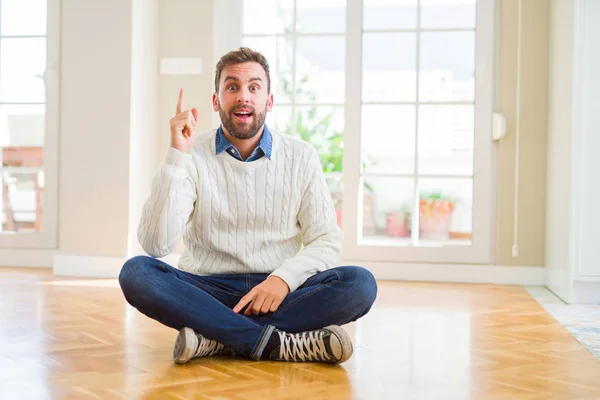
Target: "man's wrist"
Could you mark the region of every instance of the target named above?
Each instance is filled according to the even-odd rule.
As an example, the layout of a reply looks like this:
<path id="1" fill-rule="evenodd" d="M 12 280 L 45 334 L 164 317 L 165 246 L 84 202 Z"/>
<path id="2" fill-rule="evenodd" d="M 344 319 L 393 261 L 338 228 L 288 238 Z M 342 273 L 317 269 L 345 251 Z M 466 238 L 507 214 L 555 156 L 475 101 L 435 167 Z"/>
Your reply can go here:
<path id="1" fill-rule="evenodd" d="M 167 151 L 165 158 L 165 162 L 174 166 L 179 167 L 185 166 L 192 158 L 190 154 L 182 152 L 174 147 L 170 146 Z"/>
<path id="2" fill-rule="evenodd" d="M 286 288 L 288 293 L 290 293 L 290 288 L 286 281 L 281 278 L 278 276 L 274 275 L 270 275 L 267 279 L 273 279 L 278 281 L 284 284 Z"/>

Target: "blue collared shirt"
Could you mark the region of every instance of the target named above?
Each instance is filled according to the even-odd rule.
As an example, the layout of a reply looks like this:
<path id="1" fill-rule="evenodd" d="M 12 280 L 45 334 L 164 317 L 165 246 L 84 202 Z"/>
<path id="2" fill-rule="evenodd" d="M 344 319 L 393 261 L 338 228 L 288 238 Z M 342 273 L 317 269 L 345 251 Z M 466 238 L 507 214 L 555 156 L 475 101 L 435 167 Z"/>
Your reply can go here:
<path id="1" fill-rule="evenodd" d="M 263 155 L 270 159 L 272 150 L 272 136 L 265 123 L 263 134 L 258 145 L 245 162 L 251 162 L 260 159 Z M 244 161 L 239 152 L 235 147 L 226 137 L 223 132 L 222 127 L 218 127 L 216 135 L 216 153 L 217 155 L 224 151 L 225 151 L 233 157 L 241 161 Z"/>

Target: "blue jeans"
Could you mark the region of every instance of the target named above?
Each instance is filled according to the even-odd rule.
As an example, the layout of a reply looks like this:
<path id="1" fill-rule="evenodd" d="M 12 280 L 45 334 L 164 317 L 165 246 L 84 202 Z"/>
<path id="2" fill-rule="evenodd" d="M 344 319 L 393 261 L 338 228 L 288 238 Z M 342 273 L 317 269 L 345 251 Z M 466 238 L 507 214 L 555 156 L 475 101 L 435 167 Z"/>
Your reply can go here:
<path id="1" fill-rule="evenodd" d="M 167 326 L 177 330 L 188 327 L 208 338 L 230 347 L 233 354 L 259 359 L 274 329 L 293 333 L 322 328 L 329 325 L 341 325 L 357 320 L 369 311 L 377 296 L 377 284 L 372 274 L 362 267 L 350 266 L 333 268 L 312 276 L 295 291 L 289 294 L 274 313 L 246 316 L 234 313 L 232 309 L 247 292 L 267 278 L 269 274 L 246 274 L 201 276 L 179 270 L 157 259 L 146 256 L 137 256 L 127 261 L 120 272 L 119 282 L 127 302 L 147 316 Z"/>

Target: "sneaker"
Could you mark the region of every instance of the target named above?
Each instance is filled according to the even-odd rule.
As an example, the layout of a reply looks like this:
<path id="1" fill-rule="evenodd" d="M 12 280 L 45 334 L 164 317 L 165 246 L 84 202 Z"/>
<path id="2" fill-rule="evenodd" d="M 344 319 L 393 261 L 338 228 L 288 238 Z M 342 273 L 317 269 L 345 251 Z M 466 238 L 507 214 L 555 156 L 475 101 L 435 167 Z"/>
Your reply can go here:
<path id="1" fill-rule="evenodd" d="M 190 360 L 197 357 L 203 357 L 221 354 L 227 352 L 229 349 L 217 341 L 208 339 L 188 327 L 184 327 L 179 333 L 176 339 L 173 351 L 173 358 L 176 364 L 185 364 Z"/>
<path id="2" fill-rule="evenodd" d="M 351 357 L 353 350 L 351 339 L 344 329 L 338 326 L 331 326 L 316 330 L 303 332 L 294 334 L 276 330 L 272 333 L 278 335 L 280 342 L 266 358 L 276 361 L 313 362 L 321 362 L 337 364 L 345 362 Z"/>

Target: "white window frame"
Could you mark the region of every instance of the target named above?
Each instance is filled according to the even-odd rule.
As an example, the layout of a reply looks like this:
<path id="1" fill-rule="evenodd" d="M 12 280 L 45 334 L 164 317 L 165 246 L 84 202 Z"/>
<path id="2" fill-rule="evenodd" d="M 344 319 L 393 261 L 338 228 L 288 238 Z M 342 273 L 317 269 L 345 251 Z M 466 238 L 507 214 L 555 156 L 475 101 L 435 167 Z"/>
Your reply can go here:
<path id="1" fill-rule="evenodd" d="M 58 178 L 59 124 L 59 95 L 60 69 L 59 65 L 60 47 L 60 0 L 47 0 L 46 61 L 45 81 L 46 89 L 45 110 L 44 166 L 43 221 L 43 227 L 41 232 L 0 232 L 0 249 L 57 249 L 58 201 Z"/>
<path id="2" fill-rule="evenodd" d="M 493 233 L 493 195 L 494 191 L 492 167 L 493 153 L 491 126 L 493 108 L 495 0 L 477 0 L 475 74 L 475 121 L 473 179 L 472 246 L 446 246 L 440 247 L 422 246 L 385 246 L 360 243 L 362 228 L 362 211 L 359 200 L 362 195 L 361 182 L 361 151 L 360 134 L 362 70 L 362 19 L 363 1 L 347 0 L 346 19 L 346 88 L 344 109 L 345 115 L 343 181 L 343 219 L 344 243 L 343 260 L 348 261 L 367 261 L 405 263 L 444 263 L 487 264 L 491 262 Z M 242 11 L 238 0 L 213 0 L 214 21 L 213 40 L 214 65 L 223 54 L 240 46 L 242 37 Z M 215 113 L 213 121 L 216 126 L 220 124 L 219 117 Z"/>

